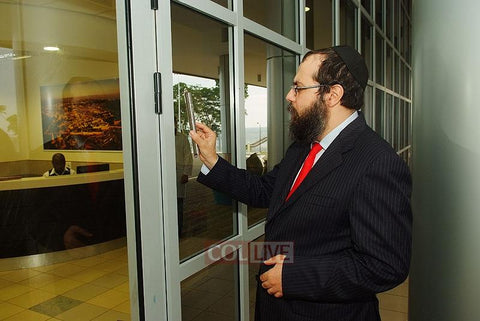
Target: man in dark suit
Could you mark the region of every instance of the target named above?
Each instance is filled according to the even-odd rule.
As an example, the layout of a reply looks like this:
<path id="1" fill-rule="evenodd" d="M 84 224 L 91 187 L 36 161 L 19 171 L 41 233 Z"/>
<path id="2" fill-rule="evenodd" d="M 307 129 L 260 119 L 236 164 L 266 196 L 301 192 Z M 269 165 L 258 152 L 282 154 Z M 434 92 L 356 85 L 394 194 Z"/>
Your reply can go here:
<path id="1" fill-rule="evenodd" d="M 363 114 L 357 110 L 363 106 L 363 94 L 368 80 L 368 72 L 362 57 L 351 47 L 339 46 L 310 52 L 305 55 L 294 79 L 294 85 L 286 96 L 291 114 L 290 132 L 295 142 L 289 147 L 283 160 L 271 171 L 260 177 L 235 167 L 216 155 L 215 147 L 216 135 L 206 126 L 198 123 L 197 132 L 189 133 L 200 149 L 200 158 L 205 166 L 198 178 L 200 182 L 230 195 L 241 202 L 258 207 L 268 207 L 265 234 L 265 242 L 294 242 L 293 257 L 279 254 L 267 259 L 260 267 L 255 316 L 256 320 L 321 321 L 380 321 L 376 294 L 392 288 L 404 281 L 408 274 L 411 248 L 411 226 L 412 216 L 410 204 L 411 180 L 408 168 L 387 142 L 367 126 Z M 313 166 L 310 171 L 304 169 Z"/>

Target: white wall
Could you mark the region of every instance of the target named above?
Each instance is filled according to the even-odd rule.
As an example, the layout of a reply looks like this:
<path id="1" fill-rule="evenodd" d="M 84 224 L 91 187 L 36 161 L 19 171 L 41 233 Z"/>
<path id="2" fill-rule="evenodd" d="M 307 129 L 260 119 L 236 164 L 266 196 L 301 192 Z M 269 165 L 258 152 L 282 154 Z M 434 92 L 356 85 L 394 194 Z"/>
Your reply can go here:
<path id="1" fill-rule="evenodd" d="M 479 114 L 480 90 L 480 43 L 478 35 L 480 28 L 480 3 L 476 0 L 423 0 L 413 2 L 413 75 L 414 85 L 413 152 L 413 167 L 414 189 L 413 193 L 414 225 L 413 259 L 410 280 L 410 304 L 409 321 L 478 320 L 480 309 L 478 302 L 478 288 L 480 284 L 480 138 Z"/>

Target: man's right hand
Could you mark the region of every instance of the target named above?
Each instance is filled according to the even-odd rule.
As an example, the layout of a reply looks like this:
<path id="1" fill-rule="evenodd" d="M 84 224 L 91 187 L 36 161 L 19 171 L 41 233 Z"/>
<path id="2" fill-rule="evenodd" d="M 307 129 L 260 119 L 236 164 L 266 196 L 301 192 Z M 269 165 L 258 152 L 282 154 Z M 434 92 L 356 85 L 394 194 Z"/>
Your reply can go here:
<path id="1" fill-rule="evenodd" d="M 190 131 L 190 136 L 194 142 L 198 145 L 199 151 L 199 157 L 202 162 L 211 170 L 218 160 L 218 156 L 216 153 L 216 134 L 207 126 L 201 123 L 196 123 L 196 127 L 197 131 Z"/>

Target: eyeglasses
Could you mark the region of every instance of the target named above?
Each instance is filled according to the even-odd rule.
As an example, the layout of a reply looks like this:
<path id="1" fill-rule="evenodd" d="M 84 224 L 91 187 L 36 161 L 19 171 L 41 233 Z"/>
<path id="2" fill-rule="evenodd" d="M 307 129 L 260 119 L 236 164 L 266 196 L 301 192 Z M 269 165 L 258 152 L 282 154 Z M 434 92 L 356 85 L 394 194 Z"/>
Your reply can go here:
<path id="1" fill-rule="evenodd" d="M 315 88 L 321 88 L 319 87 L 329 86 L 325 84 L 317 84 L 319 85 L 306 86 L 302 86 L 292 85 L 291 88 L 292 89 L 294 90 L 295 96 L 297 95 L 300 90 Z"/>

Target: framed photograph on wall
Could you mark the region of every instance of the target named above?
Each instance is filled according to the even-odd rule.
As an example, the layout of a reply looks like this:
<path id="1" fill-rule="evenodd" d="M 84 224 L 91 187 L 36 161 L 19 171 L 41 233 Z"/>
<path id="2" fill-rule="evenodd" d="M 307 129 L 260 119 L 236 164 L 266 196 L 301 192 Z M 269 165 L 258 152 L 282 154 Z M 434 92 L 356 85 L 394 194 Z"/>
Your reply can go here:
<path id="1" fill-rule="evenodd" d="M 42 86 L 40 88 L 43 138 L 43 145 L 45 150 L 107 150 L 118 151 L 122 150 L 120 100 L 118 79 L 95 80 L 85 77 L 73 77 L 66 84 Z"/>

